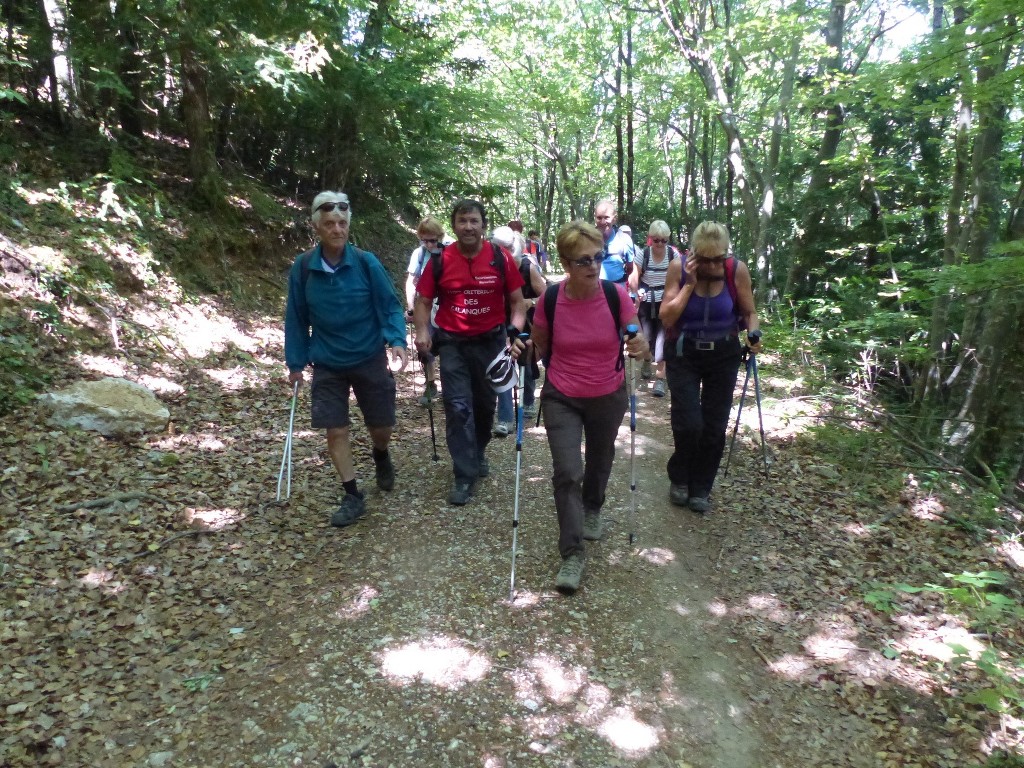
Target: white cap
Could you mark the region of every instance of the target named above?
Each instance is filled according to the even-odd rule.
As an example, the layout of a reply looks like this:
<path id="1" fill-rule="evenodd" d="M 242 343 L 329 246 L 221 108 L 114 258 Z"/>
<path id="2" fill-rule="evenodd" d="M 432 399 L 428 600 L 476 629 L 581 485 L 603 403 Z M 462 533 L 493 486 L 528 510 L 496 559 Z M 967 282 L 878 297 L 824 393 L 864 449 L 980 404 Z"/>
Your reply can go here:
<path id="1" fill-rule="evenodd" d="M 501 246 L 509 249 L 513 249 L 515 244 L 515 233 L 509 226 L 501 226 L 494 229 L 493 234 L 493 239 Z"/>

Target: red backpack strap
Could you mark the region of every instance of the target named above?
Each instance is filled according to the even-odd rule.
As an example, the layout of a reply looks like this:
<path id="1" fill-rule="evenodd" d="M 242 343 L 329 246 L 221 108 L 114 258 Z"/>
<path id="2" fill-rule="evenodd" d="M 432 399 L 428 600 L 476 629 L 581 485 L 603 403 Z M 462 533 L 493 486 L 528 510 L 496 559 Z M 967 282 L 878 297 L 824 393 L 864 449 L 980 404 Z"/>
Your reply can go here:
<path id="1" fill-rule="evenodd" d="M 726 284 L 730 295 L 733 301 L 734 307 L 738 307 L 738 294 L 735 277 L 736 273 L 736 261 L 735 257 L 728 257 L 725 261 L 725 272 Z"/>

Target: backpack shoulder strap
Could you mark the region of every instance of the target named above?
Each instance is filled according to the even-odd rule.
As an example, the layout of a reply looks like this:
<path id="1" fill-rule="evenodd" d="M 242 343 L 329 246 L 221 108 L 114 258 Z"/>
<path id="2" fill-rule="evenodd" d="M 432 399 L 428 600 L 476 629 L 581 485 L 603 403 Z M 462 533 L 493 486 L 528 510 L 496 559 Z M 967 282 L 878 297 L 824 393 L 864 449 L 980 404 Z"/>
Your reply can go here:
<path id="1" fill-rule="evenodd" d="M 430 254 L 430 260 L 434 284 L 435 295 L 438 292 L 443 271 L 443 255 L 444 249 L 442 248 L 439 252 Z"/>
<path id="2" fill-rule="evenodd" d="M 736 272 L 736 261 L 735 257 L 728 257 L 725 261 L 725 273 L 726 283 L 730 296 L 733 300 L 734 308 L 738 305 L 738 295 L 735 278 Z"/>
<path id="3" fill-rule="evenodd" d="M 494 254 L 494 265 L 500 276 L 504 287 L 506 282 L 505 269 L 505 256 L 504 252 L 498 244 L 493 239 L 490 243 Z"/>
<path id="4" fill-rule="evenodd" d="M 621 342 L 622 334 L 622 329 L 620 325 L 620 313 L 621 309 L 620 296 L 615 283 L 605 280 L 601 280 L 601 285 L 604 292 L 607 304 L 611 313 L 616 334 Z M 624 354 L 620 345 L 619 355 L 616 365 L 616 371 L 623 370 L 625 363 Z"/>
<path id="5" fill-rule="evenodd" d="M 311 261 L 316 250 L 315 246 L 314 248 L 300 255 L 300 283 L 303 288 L 304 289 L 309 277 Z"/>

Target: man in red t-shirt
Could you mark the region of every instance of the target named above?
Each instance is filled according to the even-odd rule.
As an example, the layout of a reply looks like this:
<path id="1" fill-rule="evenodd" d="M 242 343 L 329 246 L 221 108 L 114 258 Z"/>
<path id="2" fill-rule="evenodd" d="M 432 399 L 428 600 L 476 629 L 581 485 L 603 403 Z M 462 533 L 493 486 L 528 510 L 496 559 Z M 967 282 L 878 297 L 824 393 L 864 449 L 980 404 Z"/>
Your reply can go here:
<path id="1" fill-rule="evenodd" d="M 461 200 L 454 206 L 450 223 L 457 240 L 442 251 L 440 280 L 435 283 L 433 264 L 426 266 L 419 280 L 414 311 L 417 349 L 422 352 L 430 351 L 431 342 L 428 326 L 433 298 L 438 297 L 438 309 L 434 321 L 438 329 L 435 342 L 440 359 L 440 374 L 446 418 L 446 434 L 448 449 L 453 461 L 454 484 L 448 500 L 452 505 L 465 505 L 470 498 L 477 478 L 487 476 L 489 468 L 484 452 L 491 437 L 491 427 L 496 406 L 496 396 L 486 376 L 486 368 L 505 345 L 508 338 L 505 319 L 507 301 L 511 326 L 520 331 L 524 326 L 526 309 L 522 291 L 523 282 L 513 258 L 485 240 L 486 212 L 482 204 L 474 200 Z M 524 345 L 518 340 L 513 343 L 517 352 Z"/>

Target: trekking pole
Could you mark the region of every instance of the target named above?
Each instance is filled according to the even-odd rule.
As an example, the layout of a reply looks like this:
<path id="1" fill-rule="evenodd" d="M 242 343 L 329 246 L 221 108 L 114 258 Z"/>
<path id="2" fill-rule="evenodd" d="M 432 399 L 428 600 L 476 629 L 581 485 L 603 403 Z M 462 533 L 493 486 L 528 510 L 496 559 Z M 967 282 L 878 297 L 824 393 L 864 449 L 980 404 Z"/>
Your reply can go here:
<path id="1" fill-rule="evenodd" d="M 282 484 L 284 479 L 286 466 L 287 466 L 287 484 L 284 499 L 290 498 L 290 493 L 292 469 L 292 442 L 295 412 L 300 381 L 295 381 L 293 385 L 293 394 L 291 402 L 289 425 L 278 479 L 276 500 L 281 502 L 282 498 L 281 492 Z"/>
<path id="2" fill-rule="evenodd" d="M 629 526 L 629 545 L 633 544 L 635 537 L 635 527 L 637 503 L 636 496 L 635 438 L 636 430 L 636 398 L 635 359 L 629 356 L 627 365 L 628 387 L 630 407 L 630 484 L 631 502 Z M 639 329 L 636 325 L 630 324 L 626 329 L 627 339 L 635 338 Z"/>
<path id="3" fill-rule="evenodd" d="M 516 466 L 514 500 L 512 531 L 513 529 L 511 564 L 510 590 L 509 597 L 510 603 L 515 597 L 515 571 L 517 548 L 517 536 L 519 521 L 518 516 L 522 457 L 523 427 L 524 416 L 523 418 L 522 398 L 525 385 L 525 371 L 523 365 L 518 365 L 518 380 L 513 391 L 516 413 Z M 525 344 L 528 334 L 521 333 L 519 337 Z"/>
<path id="4" fill-rule="evenodd" d="M 434 416 L 433 405 L 433 399 L 429 393 L 430 381 L 425 381 L 425 395 L 427 399 L 427 407 L 430 429 L 433 454 L 433 461 L 438 461 L 439 457 L 436 445 L 436 440 Z"/>
<path id="5" fill-rule="evenodd" d="M 760 390 L 759 385 L 758 369 L 756 361 L 756 355 L 751 352 L 750 357 L 753 374 L 755 391 L 755 397 L 757 406 L 759 426 L 765 477 L 767 478 L 769 474 L 769 468 L 762 414 Z"/>
<path id="6" fill-rule="evenodd" d="M 731 458 L 740 422 L 741 415 L 752 367 L 752 361 L 754 357 L 750 352 L 749 348 L 745 346 L 742 358 L 745 364 L 746 372 L 744 383 L 741 392 L 741 396 L 735 424 L 730 443 L 727 459 L 723 473 L 723 477 L 727 477 L 731 460 Z M 756 367 L 756 362 L 753 363 Z"/>

